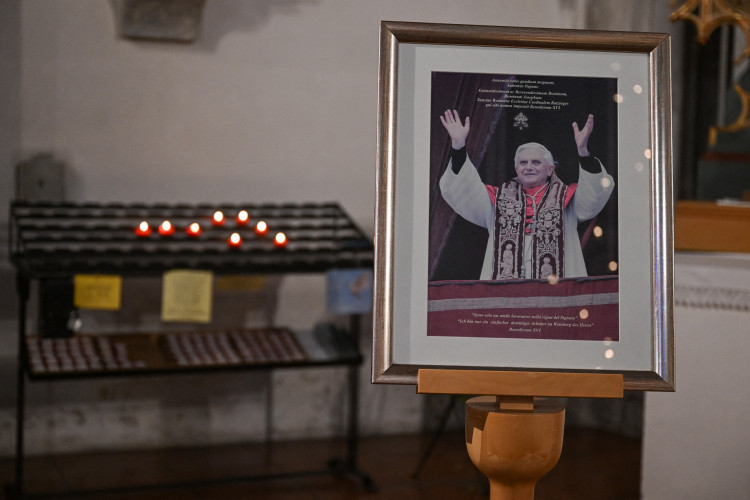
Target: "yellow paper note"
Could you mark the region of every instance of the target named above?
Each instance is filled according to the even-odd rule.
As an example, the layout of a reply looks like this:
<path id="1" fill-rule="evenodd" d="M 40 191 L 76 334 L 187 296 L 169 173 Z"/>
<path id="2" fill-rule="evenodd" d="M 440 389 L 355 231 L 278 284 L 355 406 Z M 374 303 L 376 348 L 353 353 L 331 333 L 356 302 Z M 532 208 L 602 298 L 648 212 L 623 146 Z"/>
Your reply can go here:
<path id="1" fill-rule="evenodd" d="M 164 273 L 162 288 L 162 321 L 169 322 L 195 322 L 206 323 L 211 320 L 211 314 L 213 283 L 213 275 L 212 271 L 196 270 L 173 270 Z"/>
<path id="2" fill-rule="evenodd" d="M 111 310 L 119 310 L 121 306 L 121 298 L 122 280 L 121 276 L 115 275 L 94 275 L 78 274 L 74 276 L 74 305 L 79 308 L 84 309 Z"/>
<path id="3" fill-rule="evenodd" d="M 265 281 L 265 275 L 227 275 L 216 278 L 216 290 L 221 291 L 259 291 L 263 288 Z"/>

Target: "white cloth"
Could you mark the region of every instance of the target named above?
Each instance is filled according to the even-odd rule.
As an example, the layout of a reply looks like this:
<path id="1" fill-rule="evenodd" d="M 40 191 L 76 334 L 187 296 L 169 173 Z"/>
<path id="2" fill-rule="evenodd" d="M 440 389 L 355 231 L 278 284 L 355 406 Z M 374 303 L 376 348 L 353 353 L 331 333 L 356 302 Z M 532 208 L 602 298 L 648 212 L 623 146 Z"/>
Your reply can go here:
<path id="1" fill-rule="evenodd" d="M 614 181 L 599 161 L 601 172 L 597 174 L 592 174 L 579 167 L 579 176 L 578 185 L 572 199 L 565 208 L 563 213 L 564 243 L 564 262 L 563 277 L 579 277 L 588 275 L 586 269 L 577 228 L 580 222 L 593 218 L 604 208 L 614 188 Z M 443 199 L 463 218 L 488 230 L 489 236 L 479 280 L 490 280 L 492 276 L 494 230 L 494 220 L 495 210 L 485 185 L 481 180 L 475 167 L 468 158 L 458 174 L 454 173 L 450 162 L 439 183 Z M 532 272 L 527 265 L 527 273 Z M 524 246 L 528 248 L 525 237 Z"/>

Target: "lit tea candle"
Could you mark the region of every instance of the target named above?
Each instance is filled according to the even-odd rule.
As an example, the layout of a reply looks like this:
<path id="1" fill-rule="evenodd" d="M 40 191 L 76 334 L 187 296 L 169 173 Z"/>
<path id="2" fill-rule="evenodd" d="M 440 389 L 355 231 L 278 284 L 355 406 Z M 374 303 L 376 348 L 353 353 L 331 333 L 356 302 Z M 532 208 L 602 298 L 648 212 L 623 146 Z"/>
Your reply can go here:
<path id="1" fill-rule="evenodd" d="M 201 234 L 202 230 L 201 225 L 196 222 L 194 222 L 189 225 L 186 229 L 187 234 L 192 237 L 197 237 Z"/>
<path id="2" fill-rule="evenodd" d="M 242 241 L 240 234 L 235 232 L 231 234 L 227 241 L 228 245 L 232 248 L 237 248 L 241 245 Z"/>
<path id="3" fill-rule="evenodd" d="M 160 225 L 158 229 L 159 234 L 163 236 L 171 236 L 174 232 L 174 227 L 169 220 L 164 220 Z"/>
<path id="4" fill-rule="evenodd" d="M 135 231 L 137 235 L 141 237 L 145 237 L 150 235 L 152 231 L 150 226 L 148 222 L 146 221 L 142 221 L 138 226 Z"/>
<path id="5" fill-rule="evenodd" d="M 246 210 L 242 210 L 237 214 L 236 219 L 236 223 L 239 225 L 246 225 L 249 221 L 250 218 L 248 213 Z"/>
<path id="6" fill-rule="evenodd" d="M 258 236 L 264 236 L 266 235 L 268 231 L 268 227 L 266 222 L 264 221 L 260 221 L 256 224 L 255 228 L 255 231 Z"/>
<path id="7" fill-rule="evenodd" d="M 286 246 L 288 241 L 286 235 L 282 232 L 280 232 L 275 235 L 274 239 L 274 243 L 276 247 L 281 248 Z"/>
<path id="8" fill-rule="evenodd" d="M 225 217 L 222 211 L 217 211 L 213 214 L 212 221 L 213 225 L 216 226 L 221 226 L 223 225 L 225 221 Z"/>

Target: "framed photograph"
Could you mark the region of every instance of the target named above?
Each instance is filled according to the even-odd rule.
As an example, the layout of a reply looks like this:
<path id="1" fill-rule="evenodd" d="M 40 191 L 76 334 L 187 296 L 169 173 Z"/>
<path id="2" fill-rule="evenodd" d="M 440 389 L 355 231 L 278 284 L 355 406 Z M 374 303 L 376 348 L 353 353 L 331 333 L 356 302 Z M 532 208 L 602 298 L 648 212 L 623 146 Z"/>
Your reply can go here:
<path id="1" fill-rule="evenodd" d="M 380 50 L 373 369 L 374 383 L 416 384 L 419 368 L 622 373 L 627 390 L 674 390 L 672 295 L 672 225 L 670 59 L 669 35 L 661 34 L 381 22 Z"/>

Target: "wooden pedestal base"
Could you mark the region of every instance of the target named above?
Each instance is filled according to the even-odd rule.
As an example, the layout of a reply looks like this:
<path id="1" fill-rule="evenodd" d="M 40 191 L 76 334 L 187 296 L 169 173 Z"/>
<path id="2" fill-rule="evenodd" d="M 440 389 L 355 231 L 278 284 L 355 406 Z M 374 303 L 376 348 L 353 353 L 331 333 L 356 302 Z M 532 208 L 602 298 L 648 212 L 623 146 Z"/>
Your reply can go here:
<path id="1" fill-rule="evenodd" d="M 565 409 L 557 401 L 534 399 L 534 396 L 561 397 L 623 398 L 623 374 L 531 372 L 505 372 L 474 370 L 421 369 L 418 373 L 418 394 L 482 394 L 491 395 L 470 399 L 466 405 L 466 443 L 470 460 L 490 479 L 490 500 L 533 500 L 536 482 L 556 465 L 562 451 Z"/>
<path id="2" fill-rule="evenodd" d="M 490 481 L 490 500 L 533 500 L 536 482 L 555 466 L 561 454 L 563 439 L 565 408 L 555 401 L 539 400 L 533 403 L 533 410 L 501 409 L 496 397 L 476 397 L 466 402 L 466 444 L 470 459 Z"/>

